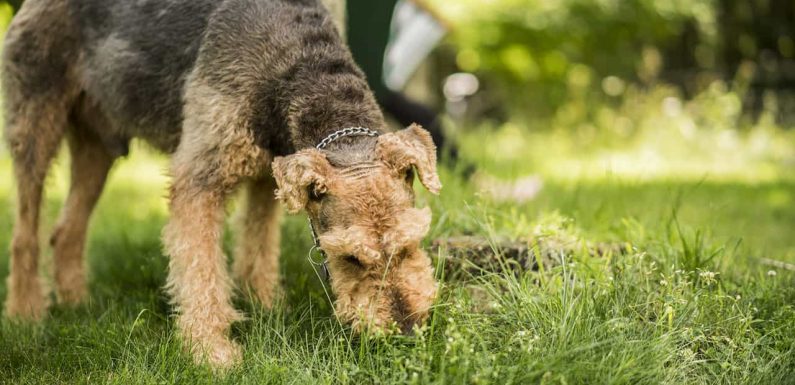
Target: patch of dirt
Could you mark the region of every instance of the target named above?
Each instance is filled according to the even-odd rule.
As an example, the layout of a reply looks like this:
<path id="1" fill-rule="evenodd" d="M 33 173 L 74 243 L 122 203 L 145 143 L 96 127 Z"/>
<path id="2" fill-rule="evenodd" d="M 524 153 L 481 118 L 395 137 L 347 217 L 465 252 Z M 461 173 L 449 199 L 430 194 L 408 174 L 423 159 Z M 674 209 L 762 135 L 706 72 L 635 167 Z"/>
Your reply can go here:
<path id="1" fill-rule="evenodd" d="M 539 261 L 547 268 L 559 265 L 565 256 L 582 251 L 584 247 L 592 257 L 603 257 L 609 253 L 616 254 L 623 254 L 628 251 L 626 245 L 605 243 L 590 243 L 568 237 L 557 237 L 551 236 L 535 237 L 522 240 L 499 240 L 493 241 L 482 237 L 470 236 L 457 236 L 435 240 L 432 245 L 432 251 L 445 257 L 445 277 L 452 279 L 468 276 L 475 276 L 492 273 L 508 273 L 517 274 L 527 271 L 537 271 Z"/>

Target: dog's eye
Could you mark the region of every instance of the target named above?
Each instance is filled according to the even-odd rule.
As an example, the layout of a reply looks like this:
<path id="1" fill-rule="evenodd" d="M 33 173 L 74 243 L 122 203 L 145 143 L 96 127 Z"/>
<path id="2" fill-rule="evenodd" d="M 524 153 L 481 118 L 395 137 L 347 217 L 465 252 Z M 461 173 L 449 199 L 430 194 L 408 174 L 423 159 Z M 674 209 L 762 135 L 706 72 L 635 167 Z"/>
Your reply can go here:
<path id="1" fill-rule="evenodd" d="M 414 172 L 413 168 L 409 167 L 406 171 L 405 176 L 405 180 L 409 185 L 413 184 L 414 178 Z"/>
<path id="2" fill-rule="evenodd" d="M 351 255 L 347 255 L 342 257 L 342 259 L 348 263 L 357 267 L 363 267 L 363 265 L 361 263 L 355 256 Z"/>
<path id="3" fill-rule="evenodd" d="M 312 184 L 308 186 L 309 199 L 313 201 L 320 201 L 325 195 L 325 191 L 322 191 L 317 185 L 313 184 Z"/>

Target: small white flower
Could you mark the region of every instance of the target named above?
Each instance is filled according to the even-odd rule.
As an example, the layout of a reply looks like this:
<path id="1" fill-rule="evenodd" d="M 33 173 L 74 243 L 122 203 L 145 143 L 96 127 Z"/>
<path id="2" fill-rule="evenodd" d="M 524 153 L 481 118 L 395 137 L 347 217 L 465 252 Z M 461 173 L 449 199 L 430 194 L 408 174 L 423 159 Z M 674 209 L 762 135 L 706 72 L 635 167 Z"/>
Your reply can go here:
<path id="1" fill-rule="evenodd" d="M 708 280 L 711 280 L 715 278 L 716 274 L 715 272 L 708 271 L 704 271 L 699 274 L 701 278 L 704 278 Z"/>
<path id="2" fill-rule="evenodd" d="M 668 284 L 668 282 L 664 279 L 663 279 L 659 281 L 659 284 L 662 286 L 667 286 Z"/>
<path id="3" fill-rule="evenodd" d="M 777 274 L 777 272 L 773 270 L 769 270 L 767 273 L 767 275 L 773 277 L 771 276 L 776 276 Z"/>
<path id="4" fill-rule="evenodd" d="M 716 277 L 718 273 L 713 272 L 709 271 L 704 271 L 699 273 L 700 278 L 704 280 L 706 284 L 710 284 L 714 282 L 715 282 L 715 277 Z"/>

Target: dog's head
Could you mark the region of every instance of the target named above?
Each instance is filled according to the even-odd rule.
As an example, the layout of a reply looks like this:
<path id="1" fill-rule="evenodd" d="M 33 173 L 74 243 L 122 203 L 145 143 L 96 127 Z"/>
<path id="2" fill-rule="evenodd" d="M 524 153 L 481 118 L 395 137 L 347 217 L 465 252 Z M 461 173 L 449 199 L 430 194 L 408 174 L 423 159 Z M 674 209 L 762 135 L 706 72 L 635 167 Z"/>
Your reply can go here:
<path id="1" fill-rule="evenodd" d="M 290 212 L 306 211 L 317 233 L 320 246 L 327 256 L 332 289 L 336 295 L 335 309 L 338 317 L 359 331 L 370 328 L 389 330 L 395 325 L 405 333 L 426 319 L 437 291 L 430 260 L 419 244 L 428 231 L 431 218 L 430 208 L 416 209 L 413 182 L 416 176 L 431 193 L 438 194 L 441 186 L 436 170 L 435 146 L 428 132 L 415 124 L 406 129 L 378 136 L 372 160 L 334 168 L 321 150 L 307 149 L 288 156 L 275 158 L 272 167 L 278 186 L 277 196 Z"/>

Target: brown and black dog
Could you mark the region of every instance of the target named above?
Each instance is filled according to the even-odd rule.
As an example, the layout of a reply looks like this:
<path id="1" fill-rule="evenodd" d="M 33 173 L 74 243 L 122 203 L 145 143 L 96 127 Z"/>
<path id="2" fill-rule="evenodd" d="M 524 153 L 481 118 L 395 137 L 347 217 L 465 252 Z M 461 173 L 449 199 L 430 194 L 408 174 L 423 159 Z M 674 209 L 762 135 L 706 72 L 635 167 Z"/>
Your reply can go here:
<path id="1" fill-rule="evenodd" d="M 197 359 L 222 368 L 240 360 L 240 349 L 227 335 L 231 323 L 241 317 L 229 301 L 233 287 L 220 244 L 225 202 L 239 187 L 245 189 L 246 204 L 232 271 L 240 283 L 252 289 L 264 306 L 271 306 L 278 277 L 280 199 L 290 212 L 306 211 L 328 260 L 337 316 L 359 330 L 400 328 L 405 331 L 426 318 L 437 291 L 430 260 L 419 246 L 430 225 L 431 210 L 414 208 L 413 173 L 430 192 L 438 193 L 441 187 L 436 171 L 435 147 L 428 133 L 418 126 L 388 133 L 383 116 L 325 6 L 314 0 L 27 0 L 12 22 L 5 39 L 2 73 L 6 138 L 12 154 L 19 201 L 11 248 L 11 266 L 5 310 L 6 317 L 40 319 L 48 306 L 38 275 L 40 207 L 45 176 L 63 138 L 67 139 L 71 156 L 72 181 L 69 195 L 51 241 L 54 248 L 55 286 L 59 303 L 80 303 L 87 295 L 82 257 L 88 220 L 115 159 L 126 154 L 131 138 L 142 138 L 171 156 L 170 219 L 163 232 L 164 249 L 170 258 L 167 288 L 179 314 L 177 326 L 186 345 Z"/>

